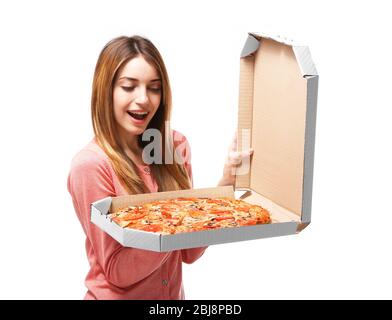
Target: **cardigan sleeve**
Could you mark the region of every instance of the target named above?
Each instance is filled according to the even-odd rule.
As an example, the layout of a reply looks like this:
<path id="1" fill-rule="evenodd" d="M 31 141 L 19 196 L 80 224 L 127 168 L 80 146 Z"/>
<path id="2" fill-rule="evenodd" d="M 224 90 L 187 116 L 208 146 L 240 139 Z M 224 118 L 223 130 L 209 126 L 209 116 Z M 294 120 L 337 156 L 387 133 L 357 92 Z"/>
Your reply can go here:
<path id="1" fill-rule="evenodd" d="M 108 196 L 116 196 L 113 183 L 113 179 L 106 159 L 91 151 L 85 151 L 73 160 L 68 179 L 68 190 L 71 194 L 75 210 L 85 233 L 93 248 L 94 254 L 108 281 L 114 285 L 123 288 L 127 287 L 147 277 L 162 265 L 169 258 L 170 253 L 160 253 L 132 248 L 124 247 L 103 231 L 90 222 L 90 207 L 91 203 Z"/>
<path id="2" fill-rule="evenodd" d="M 185 136 L 180 133 L 175 131 L 174 134 L 174 144 L 176 148 L 179 152 L 182 158 L 189 177 L 191 181 L 191 185 L 193 189 L 193 179 L 191 161 L 191 151 L 189 143 Z M 188 264 L 193 263 L 203 255 L 207 247 L 198 247 L 200 248 L 185 249 L 181 250 L 182 261 Z"/>

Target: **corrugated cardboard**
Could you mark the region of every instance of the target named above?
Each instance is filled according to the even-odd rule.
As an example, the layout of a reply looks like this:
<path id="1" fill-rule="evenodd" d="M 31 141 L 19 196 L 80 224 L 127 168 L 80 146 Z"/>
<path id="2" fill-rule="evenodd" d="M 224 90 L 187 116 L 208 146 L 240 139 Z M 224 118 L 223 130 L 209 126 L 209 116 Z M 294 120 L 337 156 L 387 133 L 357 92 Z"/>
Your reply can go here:
<path id="1" fill-rule="evenodd" d="M 236 180 L 235 191 L 242 192 L 241 198 L 248 202 L 261 205 L 271 212 L 272 224 L 220 229 L 170 235 L 165 235 L 123 228 L 107 219 L 107 213 L 126 206 L 162 199 L 191 196 L 200 197 L 234 197 L 233 187 L 221 187 L 134 195 L 103 199 L 91 204 L 91 221 L 125 246 L 161 252 L 231 242 L 294 234 L 300 231 L 310 223 L 312 190 L 314 148 L 318 79 L 317 72 L 311 58 L 309 50 L 306 46 L 299 46 L 288 40 L 262 34 L 250 33 L 241 54 L 238 125 L 238 151 L 252 147 L 254 151 L 249 172 L 240 172 Z"/>

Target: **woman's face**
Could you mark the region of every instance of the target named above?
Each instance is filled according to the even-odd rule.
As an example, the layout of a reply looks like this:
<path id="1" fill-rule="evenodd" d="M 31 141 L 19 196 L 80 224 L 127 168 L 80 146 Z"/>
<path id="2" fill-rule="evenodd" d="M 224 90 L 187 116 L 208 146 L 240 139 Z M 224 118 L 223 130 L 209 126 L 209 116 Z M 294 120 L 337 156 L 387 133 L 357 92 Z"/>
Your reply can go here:
<path id="1" fill-rule="evenodd" d="M 143 133 L 151 119 L 152 119 L 160 104 L 162 92 L 161 81 L 156 69 L 145 60 L 142 56 L 138 56 L 127 62 L 120 70 L 119 75 L 115 83 L 113 91 L 113 98 L 114 114 L 115 120 L 118 126 L 120 137 L 126 141 L 135 136 Z"/>

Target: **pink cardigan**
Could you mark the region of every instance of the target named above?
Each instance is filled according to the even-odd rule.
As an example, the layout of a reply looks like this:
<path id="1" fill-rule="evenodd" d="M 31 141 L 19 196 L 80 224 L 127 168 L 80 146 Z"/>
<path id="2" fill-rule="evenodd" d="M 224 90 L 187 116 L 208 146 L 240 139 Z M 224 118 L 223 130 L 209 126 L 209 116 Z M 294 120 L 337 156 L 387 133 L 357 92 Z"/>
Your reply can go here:
<path id="1" fill-rule="evenodd" d="M 85 246 L 90 266 L 85 282 L 87 289 L 85 299 L 185 299 L 182 281 L 182 262 L 192 263 L 202 256 L 206 248 L 197 248 L 160 253 L 138 249 L 124 247 L 100 229 L 90 222 L 90 203 L 108 196 L 118 196 L 127 194 L 118 179 L 107 156 L 97 144 L 94 139 L 74 157 L 68 179 L 68 190 L 71 194 L 75 210 L 86 236 Z M 140 166 L 140 174 L 151 192 L 157 192 L 157 186 L 152 176 L 144 170 L 145 166 Z M 182 155 L 184 158 L 186 168 L 191 178 L 192 174 L 190 162 L 190 153 L 183 149 Z M 189 145 L 185 137 L 177 132 L 173 133 L 181 137 L 179 142 L 182 146 Z"/>

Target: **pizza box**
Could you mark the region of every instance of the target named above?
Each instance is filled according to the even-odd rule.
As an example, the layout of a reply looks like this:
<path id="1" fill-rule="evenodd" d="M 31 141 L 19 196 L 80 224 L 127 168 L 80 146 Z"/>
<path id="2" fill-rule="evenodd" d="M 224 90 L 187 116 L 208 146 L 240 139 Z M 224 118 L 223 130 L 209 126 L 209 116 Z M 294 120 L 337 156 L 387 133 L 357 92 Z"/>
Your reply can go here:
<path id="1" fill-rule="evenodd" d="M 290 222 L 274 224 L 268 224 L 230 228 L 226 228 L 194 232 L 166 235 L 120 227 L 107 216 L 108 213 L 130 205 L 139 205 L 147 202 L 178 197 L 225 197 L 234 198 L 234 190 L 232 186 L 220 187 L 163 192 L 144 194 L 130 195 L 115 197 L 108 197 L 92 203 L 91 208 L 91 221 L 96 225 L 107 233 L 124 246 L 160 252 L 191 248 L 231 242 L 291 234 L 295 232 L 297 225 L 295 222 Z"/>
<path id="2" fill-rule="evenodd" d="M 254 149 L 254 154 L 249 162 L 244 161 L 237 171 L 235 187 L 219 187 L 132 195 L 102 199 L 91 204 L 91 221 L 123 245 L 131 247 L 162 252 L 232 242 L 295 234 L 304 229 L 311 222 L 311 208 L 318 77 L 307 46 L 295 44 L 287 39 L 258 33 L 249 33 L 241 54 L 240 65 L 238 124 L 238 150 Z M 225 196 L 239 198 L 251 203 L 260 205 L 269 210 L 272 220 L 271 224 L 218 229 L 196 232 L 167 235 L 122 228 L 107 218 L 107 213 L 128 205 L 139 204 L 155 200 L 189 196 L 212 197 Z"/>

